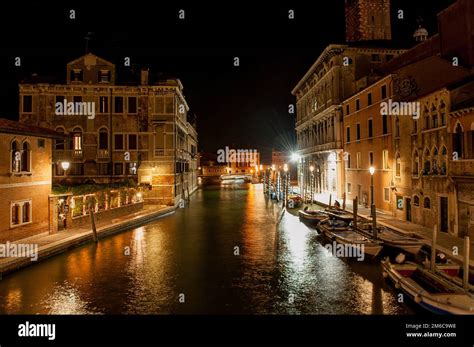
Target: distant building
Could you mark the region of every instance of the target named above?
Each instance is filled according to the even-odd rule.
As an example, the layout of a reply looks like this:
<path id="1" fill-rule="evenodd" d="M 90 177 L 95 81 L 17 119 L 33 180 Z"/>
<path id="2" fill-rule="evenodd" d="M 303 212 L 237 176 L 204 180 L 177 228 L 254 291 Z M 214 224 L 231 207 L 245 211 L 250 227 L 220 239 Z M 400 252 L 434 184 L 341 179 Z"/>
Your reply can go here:
<path id="1" fill-rule="evenodd" d="M 40 126 L 71 135 L 71 141 L 57 141 L 53 153 L 53 182 L 64 184 L 81 184 L 86 182 L 107 183 L 132 179 L 139 183 L 149 185 L 152 189 L 146 192 L 145 201 L 149 203 L 174 204 L 197 188 L 197 134 L 195 125 L 187 121 L 188 106 L 183 94 L 183 87 L 179 79 L 169 79 L 150 83 L 148 70 L 142 70 L 140 81 L 130 81 L 118 85 L 115 64 L 89 53 L 67 64 L 67 79 L 65 84 L 35 83 L 20 83 L 20 121 L 26 124 Z M 71 162 L 70 169 L 65 173 L 59 164 L 63 161 Z"/>
<path id="2" fill-rule="evenodd" d="M 285 163 L 288 163 L 290 159 L 288 153 L 282 151 L 278 151 L 274 149 L 272 149 L 272 160 L 271 164 L 274 165 L 276 169 L 282 169 Z"/>
<path id="3" fill-rule="evenodd" d="M 237 161 L 233 161 L 227 164 L 228 167 L 227 172 L 233 174 L 255 174 L 259 171 L 260 165 L 260 153 L 255 150 L 249 150 L 248 155 L 241 156 Z"/>
<path id="4" fill-rule="evenodd" d="M 52 144 L 56 140 L 64 140 L 63 136 L 59 133 L 48 129 L 31 126 L 0 118 L 0 150 L 2 154 L 0 162 L 0 192 L 2 196 L 0 200 L 0 242 L 12 241 L 49 231 L 53 217 L 51 213 L 50 199 L 52 182 L 51 167 Z"/>
<path id="5" fill-rule="evenodd" d="M 204 152 L 200 154 L 200 166 L 201 170 L 200 174 L 204 177 L 218 177 L 223 174 L 227 173 L 228 169 L 227 165 L 224 163 L 217 163 L 217 155 L 214 153 L 210 153 Z"/>

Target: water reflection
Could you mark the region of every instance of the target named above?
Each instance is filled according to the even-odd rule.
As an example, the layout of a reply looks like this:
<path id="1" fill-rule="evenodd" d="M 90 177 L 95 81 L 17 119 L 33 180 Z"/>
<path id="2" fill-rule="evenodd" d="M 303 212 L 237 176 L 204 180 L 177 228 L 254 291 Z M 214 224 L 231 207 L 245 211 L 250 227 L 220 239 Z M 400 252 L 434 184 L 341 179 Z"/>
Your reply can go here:
<path id="1" fill-rule="evenodd" d="M 413 312 L 409 307 L 397 303 L 393 290 L 383 282 L 378 263 L 360 262 L 335 258 L 323 246 L 324 242 L 313 229 L 301 223 L 298 218 L 286 212 L 281 216 L 281 207 L 263 197 L 261 185 L 243 184 L 242 185 L 210 186 L 200 190 L 193 196 L 188 207 L 177 210 L 175 214 L 136 229 L 103 239 L 97 244 L 88 244 L 7 276 L 0 283 L 0 313 L 96 314 L 139 313 L 144 314 L 235 313 L 310 314 L 400 314 Z"/>

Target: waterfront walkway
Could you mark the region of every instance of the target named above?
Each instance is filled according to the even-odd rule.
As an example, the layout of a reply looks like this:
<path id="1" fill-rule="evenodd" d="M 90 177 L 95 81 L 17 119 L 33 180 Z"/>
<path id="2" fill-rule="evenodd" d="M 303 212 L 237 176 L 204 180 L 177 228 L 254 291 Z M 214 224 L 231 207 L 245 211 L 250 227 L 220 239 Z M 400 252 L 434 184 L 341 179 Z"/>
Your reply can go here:
<path id="1" fill-rule="evenodd" d="M 69 229 L 52 234 L 47 232 L 13 242 L 11 244 L 29 244 L 38 245 L 38 259 L 32 262 L 30 258 L 11 257 L 7 258 L 0 258 L 0 276 L 7 273 L 49 257 L 63 252 L 71 248 L 87 242 L 93 241 L 93 235 L 92 228 L 84 226 L 80 228 L 75 228 Z M 100 242 L 100 238 L 115 233 L 137 227 L 153 220 L 174 212 L 176 207 L 156 205 L 145 205 L 144 209 L 138 212 L 128 215 L 96 223 L 97 234 Z"/>
<path id="2" fill-rule="evenodd" d="M 381 211 L 377 210 L 377 223 L 386 227 L 408 235 L 414 234 L 423 239 L 426 246 L 431 247 L 432 239 L 433 229 L 429 228 L 410 222 L 398 219 L 391 215 Z M 462 263 L 464 252 L 464 241 L 463 239 L 444 232 L 438 232 L 437 241 L 437 250 Z M 329 194 L 318 194 L 314 196 L 318 205 L 327 206 L 329 202 Z M 370 218 L 370 209 L 359 205 L 358 210 L 358 216 L 365 218 Z M 474 239 L 470 239 L 470 266 L 474 268 Z M 352 201 L 346 201 L 346 211 L 353 213 Z M 453 255 L 453 251 L 454 247 L 457 247 L 458 255 Z M 333 195 L 332 200 L 332 204 L 334 204 L 335 199 Z M 337 199 L 342 204 L 341 199 Z"/>

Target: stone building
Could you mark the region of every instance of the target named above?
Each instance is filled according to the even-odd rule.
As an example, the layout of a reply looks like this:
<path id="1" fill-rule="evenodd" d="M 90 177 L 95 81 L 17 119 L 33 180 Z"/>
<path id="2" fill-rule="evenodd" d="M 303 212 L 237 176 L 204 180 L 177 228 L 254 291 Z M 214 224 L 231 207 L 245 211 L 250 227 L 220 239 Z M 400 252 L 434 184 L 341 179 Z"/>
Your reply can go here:
<path id="1" fill-rule="evenodd" d="M 149 185 L 152 189 L 146 192 L 145 201 L 151 203 L 176 204 L 181 198 L 186 197 L 197 188 L 197 134 L 195 125 L 187 121 L 188 106 L 183 94 L 183 86 L 179 79 L 158 80 L 150 83 L 148 70 L 142 70 L 140 81 L 127 81 L 118 85 L 115 65 L 90 53 L 67 64 L 65 84 L 37 83 L 20 83 L 20 122 L 45 127 L 70 135 L 70 141 L 57 141 L 53 153 L 53 182 L 63 184 L 82 184 L 86 182 L 109 183 L 131 179 L 138 183 Z M 65 173 L 60 164 L 64 161 L 70 162 L 70 168 Z"/>
<path id="2" fill-rule="evenodd" d="M 449 157 L 449 175 L 452 180 L 454 209 L 455 213 L 451 220 L 454 220 L 454 232 L 461 237 L 467 235 L 474 239 L 474 97 L 471 84 L 469 87 L 471 89 L 470 97 L 466 98 L 466 95 L 458 94 L 456 97 L 452 98 L 451 111 L 449 115 L 449 126 L 452 149 L 452 156 Z"/>
<path id="3" fill-rule="evenodd" d="M 381 39 L 387 39 L 391 38 L 389 15 L 390 2 L 386 0 L 382 1 L 364 0 L 346 1 L 346 14 L 350 14 L 346 21 L 347 41 L 352 42 L 357 41 L 357 45 L 339 45 L 331 44 L 325 49 L 292 91 L 297 101 L 296 106 L 297 112 L 295 129 L 297 134 L 298 153 L 301 157 L 299 165 L 299 186 L 302 191 L 306 191 L 310 180 L 310 166 L 314 167 L 316 193 L 329 193 L 341 197 L 344 191 L 344 167 L 342 154 L 343 150 L 343 113 L 341 105 L 343 100 L 366 87 L 376 80 L 377 76 L 374 72 L 382 65 L 403 52 L 405 50 L 378 47 Z M 367 23 L 365 16 L 369 13 L 374 22 Z M 382 6 L 376 5 L 381 2 Z"/>
<path id="4" fill-rule="evenodd" d="M 392 169 L 397 165 L 391 160 L 394 156 L 392 139 L 393 135 L 400 136 L 399 132 L 393 134 L 391 113 L 381 114 L 381 104 L 387 102 L 393 96 L 393 75 L 388 75 L 347 99 L 342 104 L 344 115 L 344 136 L 345 185 L 346 199 L 351 200 L 357 197 L 360 204 L 367 206 L 371 205 L 370 196 L 371 182 L 370 167 L 375 167 L 374 180 L 374 199 L 376 208 L 391 213 L 393 201 L 392 193 L 394 186 L 394 173 L 400 173 Z"/>
<path id="5" fill-rule="evenodd" d="M 290 158 L 287 152 L 280 151 L 273 149 L 272 149 L 272 159 L 271 164 L 277 169 L 283 169 L 284 164 L 289 162 Z"/>
<path id="6" fill-rule="evenodd" d="M 52 145 L 55 140 L 63 140 L 62 135 L 51 130 L 27 125 L 4 119 L 0 119 L 0 147 L 2 155 L 0 161 L 0 192 L 3 196 L 0 200 L 0 242 L 13 241 L 44 232 L 49 232 L 52 219 L 50 202 L 51 186 L 51 169 Z"/>
<path id="7" fill-rule="evenodd" d="M 346 35 L 346 41 L 351 42 L 375 40 L 391 40 L 390 7 L 390 0 L 345 0 Z"/>
<path id="8" fill-rule="evenodd" d="M 344 148 L 350 161 L 344 177 L 348 196 L 360 195 L 357 188 L 354 194 L 353 182 L 362 182 L 362 196 L 370 175 L 363 173 L 366 169 L 363 164 L 368 152 L 374 152 L 375 168 L 378 164 L 376 153 L 389 148 L 386 172 L 375 172 L 375 200 L 377 208 L 384 210 L 400 219 L 410 221 L 430 228 L 436 225 L 440 231 L 462 236 L 472 232 L 471 207 L 474 203 L 472 195 L 473 189 L 470 164 L 471 158 L 471 107 L 473 91 L 471 54 L 465 50 L 473 49 L 473 36 L 466 30 L 474 21 L 473 4 L 460 0 L 438 14 L 439 27 L 442 31 L 381 66 L 376 73 L 384 77 L 343 102 L 343 109 L 358 99 L 368 100 L 367 94 L 376 91 L 379 85 L 389 80 L 388 101 L 398 107 L 388 118 L 388 140 L 385 144 L 376 140 L 368 147 L 363 134 L 370 131 L 370 124 L 365 127 L 367 116 L 384 117 L 376 108 L 362 109 L 358 112 L 347 110 L 344 119 Z M 362 177 L 357 176 L 357 153 L 361 153 Z M 446 42 L 445 36 L 454 38 L 453 31 L 459 34 L 459 26 L 464 32 L 453 42 Z M 361 141 L 357 137 L 357 123 L 361 124 Z M 453 13 L 459 14 L 457 25 Z M 355 141 L 352 129 L 355 124 L 356 130 Z M 403 106 L 411 107 L 405 112 Z"/>

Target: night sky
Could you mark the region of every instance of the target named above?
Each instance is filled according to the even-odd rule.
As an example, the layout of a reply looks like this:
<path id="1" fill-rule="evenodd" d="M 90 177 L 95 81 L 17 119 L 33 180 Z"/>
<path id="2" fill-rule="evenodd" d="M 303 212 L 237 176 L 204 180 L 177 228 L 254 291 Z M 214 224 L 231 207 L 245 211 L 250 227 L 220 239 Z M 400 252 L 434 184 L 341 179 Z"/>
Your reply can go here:
<path id="1" fill-rule="evenodd" d="M 133 68 L 123 66 L 124 57 L 130 56 L 134 71 L 139 72 L 140 67 L 149 67 L 151 75 L 179 77 L 184 85 L 184 93 L 193 114 L 197 116 L 200 151 L 214 152 L 226 146 L 237 148 L 256 148 L 262 151 L 263 158 L 268 160 L 272 148 L 295 149 L 294 116 L 288 113 L 288 104 L 296 102 L 290 91 L 329 43 L 345 43 L 344 0 L 320 1 L 313 0 L 311 6 L 310 1 L 290 2 L 286 5 L 258 5 L 256 1 L 226 1 L 214 6 L 214 2 L 201 2 L 201 8 L 194 2 L 178 2 L 165 5 L 161 2 L 142 1 L 101 3 L 93 2 L 73 2 L 69 4 L 37 2 L 29 5 L 18 1 L 0 12 L 0 20 L 2 47 L 0 51 L 0 117 L 18 120 L 18 82 L 36 73 L 41 76 L 53 76 L 58 83 L 65 83 L 67 63 L 85 54 L 85 37 L 89 31 L 93 33 L 89 45 L 89 51 L 116 64 L 119 76 L 128 76 Z M 430 34 L 437 31 L 435 14 L 454 0 L 422 0 L 410 1 L 392 0 L 392 34 L 397 45 L 407 47 L 413 44 L 412 35 L 417 26 L 417 17 L 422 16 Z M 397 20 L 395 16 L 398 9 L 404 9 L 405 19 Z M 287 13 L 290 8 L 295 10 L 295 21 L 288 20 Z M 186 20 L 178 20 L 178 11 L 185 8 Z M 22 57 L 22 67 L 14 67 L 15 56 Z M 76 20 L 69 19 L 69 9 L 76 9 Z M 234 56 L 240 57 L 240 67 L 233 67 Z"/>

